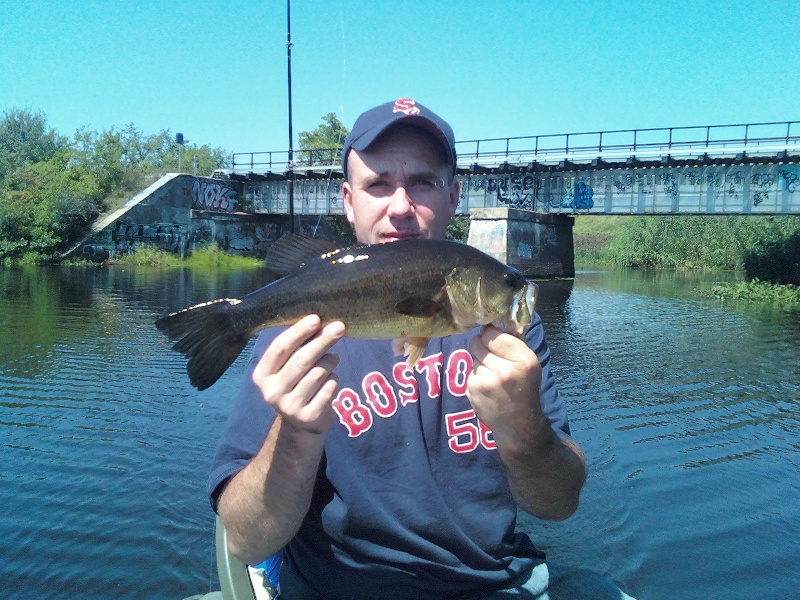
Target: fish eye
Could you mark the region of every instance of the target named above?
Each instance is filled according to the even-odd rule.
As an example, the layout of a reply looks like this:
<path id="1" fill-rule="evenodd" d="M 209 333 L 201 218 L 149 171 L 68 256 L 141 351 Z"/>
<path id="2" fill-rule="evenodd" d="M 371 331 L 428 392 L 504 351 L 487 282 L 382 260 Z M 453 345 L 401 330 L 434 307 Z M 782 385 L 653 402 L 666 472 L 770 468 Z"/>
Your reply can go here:
<path id="1" fill-rule="evenodd" d="M 518 270 L 508 269 L 504 275 L 504 280 L 506 284 L 510 287 L 515 288 L 521 287 L 525 283 L 525 279 L 523 275 Z"/>

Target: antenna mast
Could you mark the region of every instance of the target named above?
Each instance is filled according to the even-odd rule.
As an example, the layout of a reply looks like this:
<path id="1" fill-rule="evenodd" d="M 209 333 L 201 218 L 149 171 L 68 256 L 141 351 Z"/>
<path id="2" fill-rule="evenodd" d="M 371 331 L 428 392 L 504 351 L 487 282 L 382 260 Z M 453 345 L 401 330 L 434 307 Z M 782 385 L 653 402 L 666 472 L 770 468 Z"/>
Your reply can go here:
<path id="1" fill-rule="evenodd" d="M 292 101 L 291 70 L 291 50 L 292 46 L 291 37 L 290 12 L 290 0 L 287 0 L 287 66 L 288 100 L 288 134 L 289 138 L 288 155 L 288 177 L 287 181 L 288 185 L 290 228 L 291 233 L 295 233 L 294 202 L 294 177 L 293 170 L 294 166 L 293 153 Z"/>

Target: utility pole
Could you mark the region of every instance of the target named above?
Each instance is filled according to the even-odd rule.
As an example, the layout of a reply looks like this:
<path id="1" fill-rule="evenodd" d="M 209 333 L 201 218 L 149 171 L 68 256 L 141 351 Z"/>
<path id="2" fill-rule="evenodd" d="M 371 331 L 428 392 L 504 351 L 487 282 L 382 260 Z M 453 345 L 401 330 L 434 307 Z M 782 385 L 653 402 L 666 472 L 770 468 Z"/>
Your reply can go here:
<path id="1" fill-rule="evenodd" d="M 287 0 L 287 66 L 288 100 L 288 134 L 289 138 L 287 183 L 288 185 L 290 228 L 291 233 L 295 233 L 294 202 L 294 175 L 293 170 L 294 166 L 293 153 L 292 103 L 291 70 L 291 50 L 292 46 L 291 37 L 290 12 L 290 0 Z"/>

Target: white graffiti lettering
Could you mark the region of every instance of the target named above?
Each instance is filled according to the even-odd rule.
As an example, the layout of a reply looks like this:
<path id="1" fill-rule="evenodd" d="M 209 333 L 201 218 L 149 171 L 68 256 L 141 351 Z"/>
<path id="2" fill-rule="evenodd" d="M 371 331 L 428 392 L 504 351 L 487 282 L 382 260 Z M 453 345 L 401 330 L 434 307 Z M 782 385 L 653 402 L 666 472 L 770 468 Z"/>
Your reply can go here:
<path id="1" fill-rule="evenodd" d="M 228 212 L 232 211 L 236 205 L 236 189 L 225 184 L 215 181 L 204 181 L 199 179 L 195 179 L 192 186 L 192 208 L 202 210 L 208 210 Z"/>

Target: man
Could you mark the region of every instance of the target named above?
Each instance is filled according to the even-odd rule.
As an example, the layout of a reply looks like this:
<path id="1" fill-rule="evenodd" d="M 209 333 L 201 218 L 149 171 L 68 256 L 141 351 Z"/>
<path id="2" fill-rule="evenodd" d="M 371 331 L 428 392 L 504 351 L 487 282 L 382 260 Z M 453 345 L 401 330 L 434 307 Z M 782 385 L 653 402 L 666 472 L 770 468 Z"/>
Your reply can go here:
<path id="1" fill-rule="evenodd" d="M 344 339 L 345 326 L 337 321 L 324 326 L 311 314 L 290 328 L 265 331 L 259 336 L 248 373 L 223 435 L 210 479 L 211 500 L 227 528 L 229 550 L 251 565 L 285 547 L 286 557 L 281 572 L 281 599 L 302 600 L 501 598 L 517 592 L 533 597 L 555 589 L 543 556 L 527 536 L 514 532 L 517 507 L 543 519 L 562 520 L 575 512 L 586 471 L 582 451 L 570 440 L 566 412 L 548 365 L 550 356 L 538 314 L 521 339 L 489 326 L 471 332 L 432 340 L 419 363 L 409 370 L 388 341 Z M 373 108 L 360 116 L 344 145 L 342 163 L 345 179 L 342 189 L 345 212 L 360 242 L 367 244 L 395 242 L 413 238 L 442 238 L 457 206 L 459 194 L 453 131 L 440 117 L 409 98 Z M 583 573 L 590 587 L 604 590 L 591 597 L 622 597 L 614 585 Z"/>

